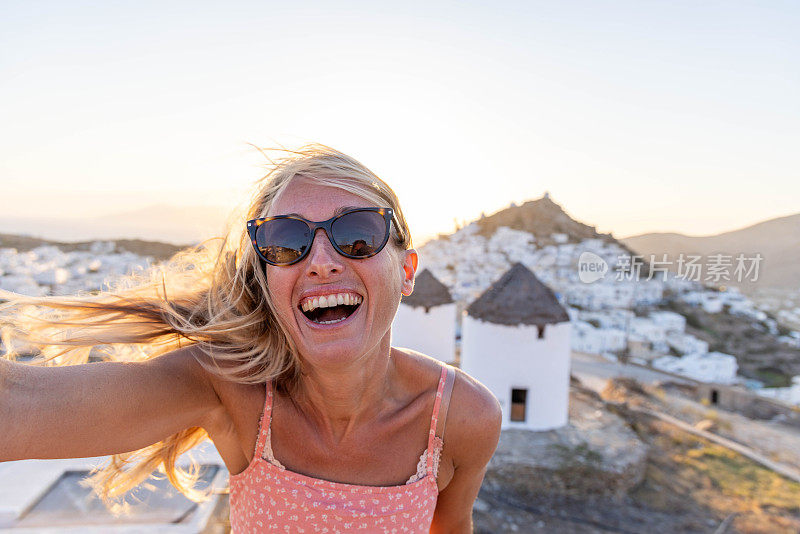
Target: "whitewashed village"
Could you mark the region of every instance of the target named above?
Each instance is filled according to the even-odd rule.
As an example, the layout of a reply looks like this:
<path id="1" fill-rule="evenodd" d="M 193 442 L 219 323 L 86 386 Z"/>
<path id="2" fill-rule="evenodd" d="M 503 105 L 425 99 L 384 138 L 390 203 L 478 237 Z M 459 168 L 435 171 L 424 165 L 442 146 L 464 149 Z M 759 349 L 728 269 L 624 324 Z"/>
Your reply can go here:
<path id="1" fill-rule="evenodd" d="M 692 436 L 724 447 L 726 439 L 745 449 L 737 453 L 791 484 L 800 484 L 800 370 L 800 358 L 791 369 L 756 364 L 726 350 L 703 332 L 713 331 L 708 322 L 733 320 L 792 354 L 800 354 L 800 332 L 782 326 L 781 319 L 800 319 L 800 307 L 770 314 L 734 287 L 686 280 L 659 266 L 630 262 L 634 253 L 612 238 L 570 218 L 548 195 L 540 199 L 484 217 L 422 246 L 415 292 L 402 300 L 393 327 L 393 345 L 418 351 L 457 366 L 486 385 L 499 400 L 503 410 L 503 436 L 476 506 L 476 529 L 487 532 L 571 531 L 596 532 L 603 525 L 638 531 L 629 524 L 644 505 L 636 495 L 648 486 L 658 445 L 638 435 L 632 422 L 647 410 L 676 420 Z M 79 488 L 79 476 L 100 459 L 80 461 L 31 461 L 0 464 L 0 532 L 50 532 L 57 528 L 74 528 L 76 532 L 142 531 L 209 532 L 224 528 L 224 506 L 219 498 L 200 505 L 152 492 L 155 511 L 113 520 L 95 505 L 84 505 L 88 492 Z M 113 279 L 137 269 L 146 269 L 159 259 L 125 250 L 111 242 L 95 242 L 71 251 L 50 244 L 22 250 L 0 247 L 0 288 L 28 295 L 60 295 L 102 290 Z M 653 532 L 715 528 L 724 520 L 750 532 L 747 521 L 714 510 L 677 519 L 651 510 Z M 223 485 L 224 465 L 212 449 L 201 452 L 209 485 Z M 558 508 L 548 499 L 531 508 L 532 495 L 538 491 L 558 495 Z M 780 435 L 767 450 L 757 439 L 768 431 Z M 584 505 L 585 494 L 602 504 L 590 513 Z M 581 269 L 587 257 L 595 267 L 588 281 Z M 730 420 L 721 420 L 722 411 L 731 413 Z"/>
<path id="2" fill-rule="evenodd" d="M 570 346 L 573 351 L 601 355 L 613 361 L 623 356 L 634 363 L 674 373 L 707 383 L 740 384 L 761 394 L 798 404 L 800 392 L 796 388 L 798 377 L 793 377 L 793 385 L 785 388 L 764 388 L 760 381 L 739 376 L 736 356 L 711 350 L 708 343 L 686 332 L 686 316 L 659 308 L 667 298 L 713 314 L 728 314 L 746 318 L 787 346 L 800 348 L 800 332 L 792 331 L 780 336 L 777 321 L 734 287 L 721 291 L 679 278 L 670 272 L 656 273 L 649 277 L 643 270 L 632 280 L 627 263 L 622 281 L 613 271 L 619 264 L 628 262 L 633 253 L 615 242 L 596 237 L 575 241 L 574 237 L 564 233 L 551 233 L 543 244 L 531 233 L 501 226 L 488 238 L 480 233 L 480 221 L 476 221 L 449 236 L 427 243 L 421 250 L 421 265 L 450 290 L 459 311 L 463 311 L 516 263 L 522 264 L 555 293 L 558 302 L 568 314 L 571 327 Z M 609 272 L 605 277 L 590 283 L 580 281 L 579 258 L 588 251 L 608 264 Z M 785 316 L 800 316 L 800 308 L 786 310 Z M 537 202 L 554 205 L 547 196 Z M 402 324 L 404 315 L 400 314 L 397 322 Z M 459 318 L 446 320 L 462 324 Z M 435 320 L 445 322 L 439 314 Z"/>

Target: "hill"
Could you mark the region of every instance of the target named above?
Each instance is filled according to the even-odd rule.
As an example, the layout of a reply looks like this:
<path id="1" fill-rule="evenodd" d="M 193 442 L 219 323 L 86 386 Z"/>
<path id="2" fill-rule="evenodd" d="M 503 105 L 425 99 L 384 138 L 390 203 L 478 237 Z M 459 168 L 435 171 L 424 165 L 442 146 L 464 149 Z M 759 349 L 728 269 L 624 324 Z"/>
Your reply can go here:
<path id="1" fill-rule="evenodd" d="M 221 235 L 231 211 L 219 206 L 195 206 L 183 207 L 161 204 L 126 212 L 113 213 L 103 216 L 68 219 L 60 219 L 43 217 L 17 218 L 0 218 L 0 232 L 8 234 L 36 236 L 43 239 L 64 242 L 125 239 L 170 243 L 176 245 L 191 243 L 198 243 L 209 238 Z"/>
<path id="2" fill-rule="evenodd" d="M 489 465 L 473 515 L 476 533 L 564 532 L 578 534 L 620 533 L 727 532 L 765 533 L 798 531 L 800 524 L 797 503 L 800 496 L 800 483 L 770 470 L 740 452 L 720 444 L 721 429 L 735 428 L 739 439 L 749 431 L 759 453 L 776 441 L 786 445 L 773 453 L 794 469 L 790 447 L 796 444 L 797 434 L 793 429 L 774 422 L 759 427 L 746 418 L 720 410 L 709 410 L 699 403 L 689 403 L 665 389 L 643 386 L 632 379 L 616 378 L 609 381 L 598 396 L 574 379 L 570 392 L 570 424 L 601 436 L 598 441 L 586 440 L 573 447 L 550 446 L 554 462 L 539 465 L 520 453 L 515 463 L 509 453 L 540 449 L 564 429 L 537 433 L 510 429 L 503 432 L 496 452 Z M 648 449 L 642 468 L 644 477 L 635 485 L 613 495 L 614 483 L 631 475 L 621 471 L 616 480 L 601 471 L 609 452 L 623 457 L 637 440 Z M 714 425 L 713 432 L 699 433 L 691 427 L 702 423 Z M 657 416 L 674 412 L 672 424 Z M 769 430 L 771 440 L 763 440 L 764 426 Z"/>
<path id="3" fill-rule="evenodd" d="M 552 234 L 565 234 L 570 242 L 578 242 L 585 239 L 596 238 L 611 242 L 615 239 L 609 234 L 602 234 L 597 232 L 595 227 L 584 224 L 574 219 L 558 204 L 551 199 L 548 193 L 541 198 L 526 202 L 519 206 L 513 205 L 489 216 L 483 217 L 476 222 L 480 229 L 478 234 L 488 237 L 492 236 L 498 228 L 505 227 L 530 233 L 534 235 L 540 245 L 553 244 Z"/>
<path id="4" fill-rule="evenodd" d="M 21 252 L 28 251 L 41 246 L 54 246 L 65 252 L 80 250 L 90 250 L 94 241 L 68 242 L 55 241 L 23 235 L 0 234 L 0 248 L 13 248 Z M 169 258 L 184 247 L 173 244 L 135 239 L 110 240 L 115 244 L 115 250 L 131 252 L 141 256 L 150 256 L 158 260 L 164 260 Z"/>
<path id="5" fill-rule="evenodd" d="M 710 236 L 692 236 L 676 233 L 651 233 L 620 239 L 628 247 L 647 258 L 651 254 L 655 254 L 659 257 L 666 253 L 673 261 L 681 254 L 694 254 L 706 256 L 719 253 L 735 256 L 741 252 L 749 257 L 759 252 L 765 258 L 761 261 L 759 276 L 756 282 L 739 284 L 744 290 L 763 287 L 800 288 L 800 213 L 792 215 L 773 219 L 736 230 Z"/>
<path id="6" fill-rule="evenodd" d="M 572 283 L 578 283 L 578 264 L 582 253 L 588 250 L 602 256 L 608 265 L 616 266 L 618 258 L 633 255 L 632 251 L 609 234 L 601 234 L 593 227 L 576 220 L 546 194 L 542 198 L 526 202 L 519 206 L 514 205 L 488 216 L 483 216 L 450 234 L 441 234 L 437 238 L 427 242 L 419 250 L 422 264 L 447 286 L 456 301 L 462 306 L 468 305 L 518 261 L 543 278 L 543 282 L 558 292 L 567 291 Z M 647 277 L 648 267 L 645 263 L 640 270 L 640 276 Z"/>

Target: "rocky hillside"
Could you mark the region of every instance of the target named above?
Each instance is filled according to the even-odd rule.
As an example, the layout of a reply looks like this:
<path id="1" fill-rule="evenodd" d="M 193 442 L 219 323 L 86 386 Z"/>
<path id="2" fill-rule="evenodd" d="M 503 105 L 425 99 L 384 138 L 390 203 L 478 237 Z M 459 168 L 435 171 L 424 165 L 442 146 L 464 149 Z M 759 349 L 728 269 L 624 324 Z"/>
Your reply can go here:
<path id="1" fill-rule="evenodd" d="M 708 313 L 699 307 L 693 307 L 682 302 L 672 301 L 665 304 L 665 309 L 679 313 L 685 317 L 687 322 L 686 332 L 708 343 L 710 351 L 717 351 L 736 356 L 739 374 L 745 377 L 761 381 L 767 387 L 786 387 L 790 385 L 792 376 L 800 375 L 800 348 L 796 348 L 780 342 L 777 336 L 767 332 L 762 323 L 747 317 L 724 313 Z M 781 333 L 786 333 L 784 328 Z"/>
<path id="2" fill-rule="evenodd" d="M 530 461 L 515 461 L 509 455 L 509 446 L 523 438 L 522 433 L 504 432 L 498 450 L 490 464 L 473 513 L 474 531 L 479 534 L 558 532 L 580 534 L 615 533 L 733 532 L 752 533 L 797 532 L 800 527 L 800 484 L 769 470 L 738 453 L 644 413 L 639 409 L 645 407 L 661 411 L 672 396 L 660 388 L 652 392 L 630 379 L 614 379 L 603 391 L 601 397 L 574 383 L 570 393 L 570 420 L 572 424 L 592 425 L 599 434 L 607 425 L 609 434 L 567 448 L 557 447 L 552 452 L 561 452 L 546 467 Z M 647 451 L 642 461 L 628 462 L 628 468 L 612 477 L 606 444 L 620 441 L 620 453 L 628 447 L 634 455 L 644 447 Z M 529 433 L 527 440 L 539 456 L 542 445 L 556 432 Z M 723 422 L 727 414 L 705 409 L 702 416 Z M 635 479 L 631 479 L 630 467 L 636 467 Z"/>
<path id="3" fill-rule="evenodd" d="M 552 234 L 565 234 L 570 242 L 579 242 L 585 239 L 598 238 L 608 241 L 615 240 L 610 234 L 601 234 L 597 232 L 595 227 L 584 224 L 570 217 L 561 206 L 553 201 L 547 193 L 542 198 L 526 202 L 519 206 L 513 205 L 489 216 L 482 217 L 477 223 L 480 228 L 479 234 L 488 237 L 492 236 L 498 228 L 505 227 L 530 233 L 534 235 L 540 245 L 553 244 Z"/>

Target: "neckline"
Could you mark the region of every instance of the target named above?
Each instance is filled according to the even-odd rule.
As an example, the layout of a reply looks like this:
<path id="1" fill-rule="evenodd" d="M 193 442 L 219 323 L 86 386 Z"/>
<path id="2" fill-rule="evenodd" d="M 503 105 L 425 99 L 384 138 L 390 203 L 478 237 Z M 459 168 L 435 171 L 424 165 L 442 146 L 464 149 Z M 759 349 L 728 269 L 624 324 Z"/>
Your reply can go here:
<path id="1" fill-rule="evenodd" d="M 362 485 L 343 482 L 337 482 L 314 477 L 290 470 L 285 467 L 272 462 L 266 455 L 272 456 L 271 437 L 272 407 L 274 399 L 271 381 L 267 381 L 265 385 L 266 392 L 265 405 L 259 420 L 259 433 L 252 461 L 242 472 L 230 476 L 231 481 L 238 481 L 256 465 L 259 459 L 265 462 L 273 471 L 305 480 L 314 485 L 329 485 L 350 491 L 363 490 L 370 492 L 382 492 L 402 489 L 415 488 L 421 483 L 431 480 L 435 490 L 438 494 L 437 476 L 433 473 L 433 459 L 434 451 L 438 448 L 440 453 L 443 446 L 443 438 L 436 434 L 439 411 L 448 374 L 452 374 L 447 364 L 440 364 L 441 369 L 428 436 L 426 467 L 425 474 L 414 482 L 397 485 L 383 486 Z"/>
<path id="2" fill-rule="evenodd" d="M 296 478 L 306 482 L 309 485 L 316 486 L 327 485 L 331 486 L 335 489 L 347 490 L 352 492 L 356 492 L 362 490 L 368 493 L 376 492 L 380 493 L 392 491 L 399 491 L 405 489 L 414 488 L 432 480 L 435 490 L 438 494 L 438 486 L 434 477 L 430 477 L 428 473 L 419 479 L 411 483 L 385 486 L 378 486 L 338 482 L 306 475 L 275 464 L 262 456 L 256 458 L 267 464 L 267 468 L 290 478 Z"/>

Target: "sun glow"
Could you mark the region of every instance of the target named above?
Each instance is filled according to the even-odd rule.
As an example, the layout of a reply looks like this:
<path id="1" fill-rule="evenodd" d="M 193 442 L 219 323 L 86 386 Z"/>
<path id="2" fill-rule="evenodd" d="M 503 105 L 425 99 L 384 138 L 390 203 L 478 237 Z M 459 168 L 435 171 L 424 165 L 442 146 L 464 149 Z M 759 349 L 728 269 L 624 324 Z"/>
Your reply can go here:
<path id="1" fill-rule="evenodd" d="M 708 7 L 654 6 L 633 12 L 621 4 L 602 9 L 587 2 L 578 12 L 561 5 L 462 5 L 458 7 L 398 5 L 378 11 L 367 4 L 351 11 L 316 4 L 305 9 L 252 4 L 241 10 L 186 10 L 116 5 L 75 8 L 55 3 L 43 19 L 30 4 L 4 5 L 0 23 L 5 48 L 24 52 L 0 59 L 7 81 L 0 89 L 2 112 L 0 179 L 4 195 L 0 231 L 9 231 L 9 220 L 43 216 L 63 219 L 102 216 L 161 204 L 179 207 L 213 205 L 229 210 L 241 204 L 262 172 L 263 157 L 249 145 L 293 147 L 308 142 L 325 143 L 358 158 L 397 190 L 417 243 L 464 222 L 549 192 L 576 218 L 620 236 L 656 230 L 711 233 L 797 210 L 797 114 L 785 112 L 796 105 L 798 80 L 784 74 L 796 71 L 797 43 L 791 32 L 797 12 L 779 14 L 753 5 L 729 5 L 725 23 Z M 754 29 L 747 41 L 725 29 L 745 22 Z M 648 28 L 647 40 L 637 28 Z"/>

